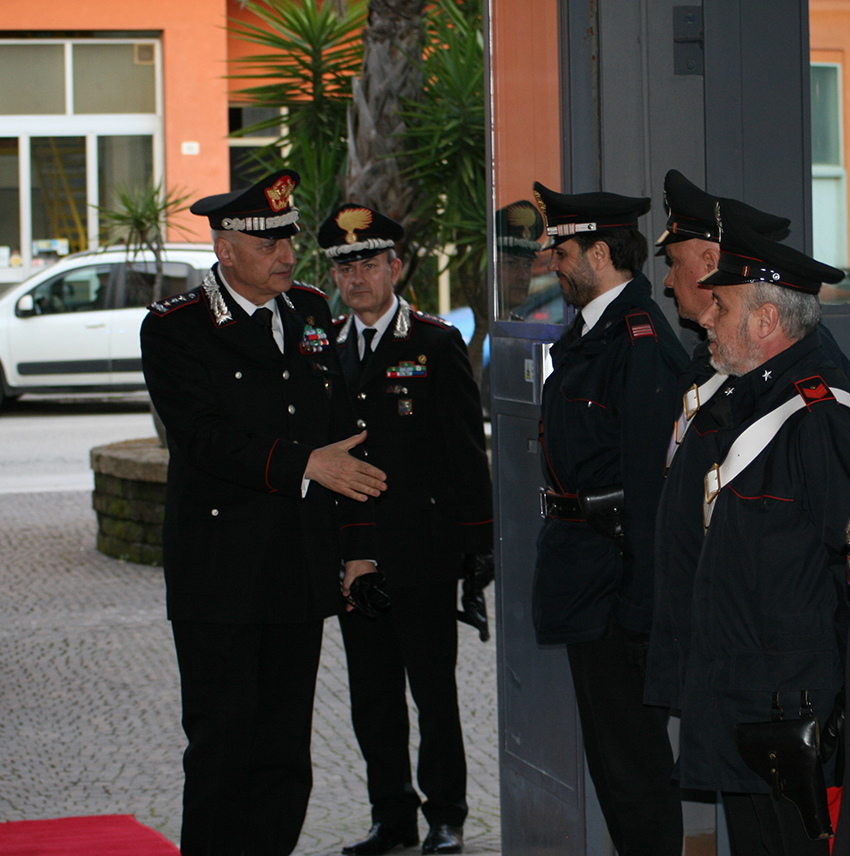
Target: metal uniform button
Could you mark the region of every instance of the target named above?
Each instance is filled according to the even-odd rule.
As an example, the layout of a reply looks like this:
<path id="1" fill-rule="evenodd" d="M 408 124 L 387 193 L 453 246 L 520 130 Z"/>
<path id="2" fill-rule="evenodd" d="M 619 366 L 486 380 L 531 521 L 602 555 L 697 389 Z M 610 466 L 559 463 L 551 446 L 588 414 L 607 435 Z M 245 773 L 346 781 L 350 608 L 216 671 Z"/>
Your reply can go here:
<path id="1" fill-rule="evenodd" d="M 436 504 L 436 502 L 435 498 L 431 497 L 430 499 L 430 503 L 432 504 Z"/>
<path id="2" fill-rule="evenodd" d="M 219 510 L 214 508 L 214 509 L 211 510 L 211 516 L 215 517 L 219 515 Z"/>
<path id="3" fill-rule="evenodd" d="M 284 380 L 288 380 L 290 378 L 290 374 L 289 370 L 284 370 L 282 374 L 282 376 Z"/>
<path id="4" fill-rule="evenodd" d="M 241 371 L 236 371 L 234 377 L 237 379 L 241 379 L 242 377 L 243 376 Z"/>
<path id="5" fill-rule="evenodd" d="M 296 410 L 295 406 L 291 404 L 290 404 L 287 409 L 289 414 L 291 415 L 295 414 Z"/>
<path id="6" fill-rule="evenodd" d="M 366 399 L 367 396 L 365 392 L 361 392 L 357 395 L 358 400 L 362 401 Z"/>
<path id="7" fill-rule="evenodd" d="M 366 421 L 362 419 L 358 419 L 356 424 L 358 428 L 363 429 L 366 427 Z"/>

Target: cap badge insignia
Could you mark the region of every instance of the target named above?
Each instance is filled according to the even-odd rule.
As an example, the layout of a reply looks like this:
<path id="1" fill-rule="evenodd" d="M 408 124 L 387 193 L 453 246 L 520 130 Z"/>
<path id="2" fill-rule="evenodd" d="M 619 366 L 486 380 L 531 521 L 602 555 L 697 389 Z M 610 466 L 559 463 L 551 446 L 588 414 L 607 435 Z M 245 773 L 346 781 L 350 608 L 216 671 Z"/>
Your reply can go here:
<path id="1" fill-rule="evenodd" d="M 292 193 L 295 188 L 295 183 L 290 176 L 282 176 L 270 187 L 265 189 L 265 194 L 269 202 L 271 209 L 276 213 L 288 207 L 290 198 Z"/>
<path id="2" fill-rule="evenodd" d="M 721 208 L 720 203 L 718 200 L 715 204 L 715 219 L 717 224 L 718 230 L 718 241 L 722 242 L 723 228 L 721 213 Z"/>
<path id="3" fill-rule="evenodd" d="M 373 217 L 372 212 L 365 208 L 357 208 L 355 209 L 344 209 L 336 218 L 336 222 L 340 229 L 346 232 L 345 239 L 346 243 L 353 244 L 357 242 L 357 238 L 356 231 L 365 229 L 371 224 Z"/>
<path id="4" fill-rule="evenodd" d="M 541 194 L 537 190 L 533 190 L 533 192 L 535 199 L 542 214 L 544 222 L 544 228 L 548 231 L 548 221 L 546 205 L 542 198 Z"/>
<path id="5" fill-rule="evenodd" d="M 509 224 L 514 227 L 522 228 L 521 236 L 524 240 L 532 240 L 531 228 L 535 224 L 536 216 L 536 212 L 531 208 L 525 205 L 522 206 L 514 205 L 508 208 L 507 215 L 507 219 Z"/>

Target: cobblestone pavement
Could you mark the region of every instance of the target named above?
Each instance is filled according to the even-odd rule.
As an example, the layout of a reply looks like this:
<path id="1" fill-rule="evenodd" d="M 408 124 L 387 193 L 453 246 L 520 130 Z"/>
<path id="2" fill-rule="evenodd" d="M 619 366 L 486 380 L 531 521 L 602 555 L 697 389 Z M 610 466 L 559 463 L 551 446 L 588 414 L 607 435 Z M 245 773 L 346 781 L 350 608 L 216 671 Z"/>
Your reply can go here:
<path id="1" fill-rule="evenodd" d="M 127 812 L 176 842 L 179 837 L 183 747 L 177 671 L 169 625 L 164 616 L 164 588 L 160 570 L 110 559 L 94 550 L 95 520 L 89 492 L 9 493 L 0 498 L 0 821 Z M 328 620 L 318 682 L 313 747 L 315 784 L 306 823 L 296 853 L 302 856 L 329 856 L 364 833 L 370 824 L 364 770 L 350 725 L 344 655 L 337 623 Z M 472 629 L 462 625 L 458 677 L 468 759 L 470 816 L 466 826 L 467 853 L 500 853 L 496 721 L 495 642 L 481 643 Z"/>

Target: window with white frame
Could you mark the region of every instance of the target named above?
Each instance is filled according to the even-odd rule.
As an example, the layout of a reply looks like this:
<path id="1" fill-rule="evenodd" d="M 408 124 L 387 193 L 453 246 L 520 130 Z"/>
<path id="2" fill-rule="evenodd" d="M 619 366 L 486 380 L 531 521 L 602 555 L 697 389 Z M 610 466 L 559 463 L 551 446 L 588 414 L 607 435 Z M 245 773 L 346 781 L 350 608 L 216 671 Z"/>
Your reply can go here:
<path id="1" fill-rule="evenodd" d="M 837 64 L 815 63 L 811 67 L 812 159 L 813 233 L 814 257 L 836 267 L 846 268 L 848 264 L 847 249 L 847 193 L 843 146 L 841 98 L 841 66 Z"/>
<path id="2" fill-rule="evenodd" d="M 162 175 L 163 158 L 161 134 L 161 65 L 159 39 L 155 34 L 136 37 L 55 39 L 27 38 L 0 40 L 0 76 L 5 81 L 0 94 L 0 281 L 13 281 L 67 253 L 98 246 L 102 228 L 97 207 L 115 207 L 118 188 L 138 186 Z"/>

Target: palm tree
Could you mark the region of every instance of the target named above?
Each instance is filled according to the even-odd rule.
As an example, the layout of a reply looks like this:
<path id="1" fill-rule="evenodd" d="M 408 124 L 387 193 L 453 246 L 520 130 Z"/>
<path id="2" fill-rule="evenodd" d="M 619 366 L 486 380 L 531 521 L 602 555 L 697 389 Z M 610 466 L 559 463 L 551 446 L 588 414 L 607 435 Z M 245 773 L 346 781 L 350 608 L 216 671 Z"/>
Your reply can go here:
<path id="1" fill-rule="evenodd" d="M 418 225 L 413 214 L 417 184 L 415 175 L 403 174 L 399 158 L 405 151 L 407 124 L 402 105 L 422 101 L 423 91 L 422 53 L 425 41 L 424 18 L 425 0 L 370 0 L 368 22 L 363 34 L 364 55 L 361 74 L 352 81 L 353 98 L 349 109 L 348 160 L 344 184 L 344 198 L 381 211 L 401 223 L 406 229 L 405 246 L 400 247 L 400 255 L 406 262 L 405 283 L 412 273 L 416 255 L 405 251 L 405 247 L 416 246 L 415 236 Z"/>
<path id="2" fill-rule="evenodd" d="M 257 175 L 290 165 L 297 170 L 302 180 L 294 200 L 303 213 L 299 222 L 303 230 L 295 240 L 299 260 L 295 275 L 327 288 L 330 284 L 329 264 L 315 242 L 319 225 L 341 201 L 339 178 L 345 171 L 347 128 L 347 108 L 351 99 L 351 80 L 361 67 L 364 49 L 359 35 L 366 23 L 366 0 L 353 0 L 346 5 L 344 16 L 338 16 L 334 3 L 311 0 L 246 0 L 245 6 L 259 18 L 257 25 L 238 21 L 230 26 L 236 35 L 263 48 L 265 52 L 240 59 L 240 72 L 231 76 L 238 79 L 264 82 L 242 89 L 240 94 L 254 106 L 286 108 L 286 123 L 283 128 L 280 118 L 267 120 L 242 130 L 243 134 L 273 128 L 280 139 L 256 153 Z"/>
<path id="3" fill-rule="evenodd" d="M 485 139 L 484 62 L 481 0 L 437 0 L 427 14 L 428 43 L 422 64 L 424 79 L 424 97 L 420 100 L 406 100 L 403 113 L 408 125 L 404 136 L 408 147 L 404 160 L 403 175 L 415 177 L 418 185 L 418 203 L 413 213 L 421 225 L 417 238 L 422 246 L 453 246 L 456 250 L 448 263 L 475 317 L 475 330 L 468 349 L 475 374 L 480 380 L 483 346 L 489 327 L 487 283 L 487 217 Z"/>

